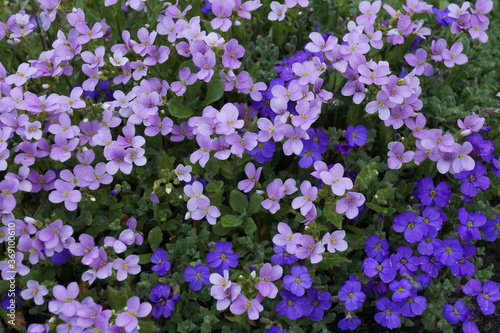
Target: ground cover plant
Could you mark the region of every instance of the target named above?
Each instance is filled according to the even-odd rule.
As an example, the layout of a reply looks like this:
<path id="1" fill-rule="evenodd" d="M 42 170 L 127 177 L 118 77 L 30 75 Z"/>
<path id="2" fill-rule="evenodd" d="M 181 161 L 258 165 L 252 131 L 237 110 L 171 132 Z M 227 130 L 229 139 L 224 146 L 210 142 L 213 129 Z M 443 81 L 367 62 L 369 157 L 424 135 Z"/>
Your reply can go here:
<path id="1" fill-rule="evenodd" d="M 483 265 L 486 242 L 496 242 L 500 228 L 499 87 L 498 35 L 489 32 L 500 29 L 497 1 L 400 1 L 216 0 L 210 1 L 106 0 L 24 0 L 5 2 L 0 17 L 0 253 L 1 324 L 12 332 L 317 332 L 373 330 L 372 324 L 397 331 L 409 331 L 414 324 L 428 331 L 479 333 L 478 317 L 494 314 L 500 291 L 493 264 Z"/>

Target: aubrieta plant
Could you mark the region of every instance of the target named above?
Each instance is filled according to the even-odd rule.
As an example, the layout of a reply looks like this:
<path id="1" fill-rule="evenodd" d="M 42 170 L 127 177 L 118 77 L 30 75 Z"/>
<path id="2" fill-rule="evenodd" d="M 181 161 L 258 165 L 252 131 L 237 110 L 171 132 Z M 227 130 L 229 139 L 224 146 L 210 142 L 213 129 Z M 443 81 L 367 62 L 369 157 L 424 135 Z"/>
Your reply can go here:
<path id="1" fill-rule="evenodd" d="M 500 36 L 487 33 L 500 27 L 493 0 L 461 1 L 363 1 L 177 0 L 24 0 L 4 3 L 0 23 L 0 250 L 2 325 L 27 333 L 198 332 L 300 332 L 371 331 L 374 325 L 405 332 L 415 324 L 428 331 L 479 333 L 484 316 L 494 314 L 500 297 L 499 278 L 484 251 L 500 234 L 499 80 L 500 64 L 496 59 Z"/>

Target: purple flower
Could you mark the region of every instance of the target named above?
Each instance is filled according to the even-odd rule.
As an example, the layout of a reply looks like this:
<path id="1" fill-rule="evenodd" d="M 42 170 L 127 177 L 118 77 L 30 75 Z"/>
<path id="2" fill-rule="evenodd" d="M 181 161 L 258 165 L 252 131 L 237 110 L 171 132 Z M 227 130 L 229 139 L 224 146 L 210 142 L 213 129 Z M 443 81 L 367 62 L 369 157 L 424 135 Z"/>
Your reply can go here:
<path id="1" fill-rule="evenodd" d="M 283 300 L 279 303 L 278 303 L 276 307 L 276 311 L 278 315 L 287 316 L 291 320 L 295 320 L 303 316 L 307 311 L 310 301 L 305 297 L 300 297 L 295 295 L 290 292 L 284 290 L 279 293 Z"/>
<path id="2" fill-rule="evenodd" d="M 439 207 L 443 207 L 447 205 L 451 196 L 451 191 L 450 186 L 445 182 L 441 182 L 435 187 L 432 178 L 426 177 L 417 182 L 417 189 L 413 193 L 414 196 L 418 198 L 423 205 L 435 205 Z"/>
<path id="3" fill-rule="evenodd" d="M 192 290 L 197 291 L 201 289 L 203 284 L 207 285 L 210 284 L 209 278 L 210 276 L 210 269 L 206 265 L 202 264 L 197 264 L 193 267 L 187 267 L 184 271 L 184 279 L 186 282 L 190 282 L 189 286 Z"/>
<path id="4" fill-rule="evenodd" d="M 316 321 L 322 321 L 324 317 L 324 312 L 330 309 L 332 304 L 331 295 L 330 293 L 326 291 L 321 293 L 315 288 L 307 289 L 307 296 L 310 303 L 310 306 L 306 308 L 305 315 L 312 319 Z"/>
<path id="5" fill-rule="evenodd" d="M 394 280 L 396 275 L 396 271 L 393 267 L 392 262 L 389 258 L 384 259 L 381 264 L 372 258 L 366 258 L 363 262 L 362 268 L 365 275 L 369 277 L 374 277 L 378 274 L 384 283 L 389 283 Z"/>
<path id="6" fill-rule="evenodd" d="M 455 177 L 463 182 L 460 187 L 460 191 L 466 196 L 473 197 L 477 195 L 478 189 L 485 190 L 489 188 L 490 184 L 490 179 L 486 175 L 487 168 L 482 164 L 476 161 L 474 169 L 469 171 L 465 170 L 458 173 L 454 174 Z"/>
<path id="7" fill-rule="evenodd" d="M 238 254 L 232 251 L 232 243 L 228 242 L 218 242 L 214 245 L 215 251 L 209 252 L 206 258 L 208 263 L 210 267 L 214 268 L 219 274 L 223 274 L 224 271 L 229 271 L 229 267 L 236 267 L 238 263 Z"/>
<path id="8" fill-rule="evenodd" d="M 413 251 L 410 247 L 404 246 L 400 246 L 395 253 L 391 254 L 390 258 L 392 262 L 394 269 L 399 270 L 400 274 L 404 274 L 413 275 L 418 269 L 420 261 L 418 257 L 413 256 Z"/>
<path id="9" fill-rule="evenodd" d="M 489 315 L 494 313 L 496 309 L 494 303 L 492 302 L 500 300 L 499 284 L 493 281 L 487 280 L 489 281 L 484 282 L 481 293 L 477 294 L 477 301 L 482 313 L 485 315 Z"/>
<path id="10" fill-rule="evenodd" d="M 350 146 L 359 146 L 359 147 L 363 146 L 366 142 L 368 138 L 368 130 L 362 125 L 357 125 L 355 128 L 353 125 L 349 125 L 344 135 L 345 137 L 348 141 Z"/>
<path id="11" fill-rule="evenodd" d="M 392 296 L 393 301 L 396 302 L 400 302 L 406 300 L 411 294 L 413 287 L 412 283 L 407 279 L 403 278 L 404 279 L 392 281 L 389 286 L 389 289 L 393 291 L 394 292 Z"/>
<path id="12" fill-rule="evenodd" d="M 474 264 L 465 259 L 472 257 L 476 251 L 476 247 L 472 244 L 468 244 L 463 246 L 463 250 L 464 254 L 454 265 L 450 266 L 450 270 L 452 274 L 458 277 L 469 276 L 469 277 L 473 276 L 475 272 L 475 268 Z"/>
<path id="13" fill-rule="evenodd" d="M 414 317 L 423 313 L 427 307 L 427 301 L 425 297 L 413 294 L 401 302 L 397 304 L 401 307 L 401 314 L 405 317 Z"/>
<path id="14" fill-rule="evenodd" d="M 276 254 L 275 254 L 271 256 L 271 262 L 272 262 L 277 265 L 292 265 L 298 261 L 299 260 L 295 255 L 290 253 L 286 251 L 286 246 L 277 246 L 277 245 L 273 247 Z"/>
<path id="15" fill-rule="evenodd" d="M 361 291 L 362 287 L 360 282 L 356 280 L 348 280 L 343 284 L 338 293 L 339 300 L 343 301 L 345 302 L 344 306 L 347 311 L 353 311 L 361 308 L 366 298 L 366 294 Z"/>
<path id="16" fill-rule="evenodd" d="M 386 258 L 388 258 L 390 253 L 389 251 L 389 244 L 386 239 L 381 239 L 379 236 L 375 234 L 367 238 L 364 249 L 369 258 L 374 258 L 378 262 L 382 262 Z"/>
<path id="17" fill-rule="evenodd" d="M 168 260 L 167 262 L 168 254 L 162 249 L 156 249 L 150 260 L 151 262 L 156 264 L 150 269 L 154 272 L 157 272 L 159 276 L 163 276 L 164 275 L 170 270 L 171 264 Z"/>
<path id="18" fill-rule="evenodd" d="M 123 327 L 125 330 L 125 332 L 131 332 L 137 329 L 138 323 L 138 318 L 146 317 L 151 312 L 152 308 L 151 304 L 147 303 L 148 302 L 140 303 L 139 297 L 135 296 L 127 300 L 126 310 L 123 312 L 117 315 L 115 323 L 119 327 Z"/>
<path id="19" fill-rule="evenodd" d="M 291 268 L 290 275 L 284 276 L 283 281 L 284 288 L 292 293 L 297 296 L 302 296 L 305 294 L 305 290 L 312 286 L 312 280 L 310 276 L 306 267 L 304 266 L 295 266 Z"/>
<path id="20" fill-rule="evenodd" d="M 482 227 L 484 235 L 486 239 L 492 242 L 496 240 L 500 231 L 500 214 L 494 219 L 487 220 L 486 224 Z"/>
<path id="21" fill-rule="evenodd" d="M 150 293 L 149 298 L 151 302 L 155 303 L 152 308 L 152 316 L 157 319 L 163 317 L 168 318 L 171 314 L 175 307 L 175 301 L 168 298 L 170 293 L 170 288 L 167 284 L 159 283 L 151 289 Z M 142 304 L 147 304 L 146 302 Z"/>
<path id="22" fill-rule="evenodd" d="M 411 212 L 405 212 L 395 217 L 393 225 L 393 229 L 397 232 L 404 232 L 404 239 L 410 243 L 413 243 L 421 241 L 427 232 L 427 226 L 423 222 L 422 217 L 418 216 Z"/>
<path id="23" fill-rule="evenodd" d="M 340 320 L 337 325 L 339 329 L 344 330 L 342 331 L 352 330 L 356 330 L 361 324 L 361 320 L 357 317 L 350 317 L 350 314 L 349 316 Z"/>
<path id="24" fill-rule="evenodd" d="M 401 319 L 398 314 L 400 314 L 400 307 L 395 303 L 390 301 L 386 296 L 376 301 L 376 308 L 382 311 L 375 314 L 375 320 L 381 325 L 390 329 L 398 328 L 401 324 Z"/>
<path id="25" fill-rule="evenodd" d="M 251 150 L 247 151 L 248 155 L 253 155 L 255 159 L 258 163 L 264 163 L 272 159 L 273 156 L 276 148 L 275 142 L 273 141 L 267 141 L 265 142 L 258 142 L 256 146 Z"/>
<path id="26" fill-rule="evenodd" d="M 256 286 L 260 294 L 264 297 L 268 297 L 272 299 L 275 298 L 278 292 L 278 288 L 271 282 L 277 280 L 281 278 L 283 273 L 283 269 L 280 265 L 273 266 L 269 263 L 265 263 L 262 267 L 259 272 L 260 279 Z"/>
<path id="27" fill-rule="evenodd" d="M 443 264 L 443 265 L 450 266 L 454 265 L 463 255 L 463 249 L 459 241 L 455 238 L 448 238 L 435 245 L 434 254 L 435 258 Z"/>
<path id="28" fill-rule="evenodd" d="M 468 307 L 467 307 L 463 301 L 459 300 L 454 304 L 456 305 L 453 306 L 449 304 L 445 304 L 443 307 L 443 316 L 447 319 L 449 323 L 454 324 L 456 324 L 460 322 L 464 322 L 467 319 L 470 312 Z"/>
<path id="29" fill-rule="evenodd" d="M 458 227 L 458 233 L 464 240 L 468 242 L 472 240 L 481 240 L 481 234 L 478 228 L 486 224 L 487 218 L 482 212 L 468 213 L 465 208 L 461 207 L 458 212 L 458 218 L 461 223 Z"/>
<path id="30" fill-rule="evenodd" d="M 436 21 L 442 25 L 443 27 L 447 27 L 455 21 L 455 18 L 448 16 L 449 13 L 450 15 L 450 11 L 447 7 L 443 10 L 442 11 L 436 8 L 431 9 L 433 10 L 434 14 L 436 14 Z"/>

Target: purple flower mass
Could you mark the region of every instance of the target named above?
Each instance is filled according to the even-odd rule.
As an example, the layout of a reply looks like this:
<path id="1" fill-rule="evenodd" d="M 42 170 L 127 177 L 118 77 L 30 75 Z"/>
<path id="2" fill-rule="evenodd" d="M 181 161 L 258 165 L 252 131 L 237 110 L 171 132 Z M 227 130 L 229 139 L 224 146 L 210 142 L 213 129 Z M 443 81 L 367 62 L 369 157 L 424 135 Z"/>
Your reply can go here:
<path id="1" fill-rule="evenodd" d="M 18 283 L 0 301 L 6 314 L 23 313 L 30 326 L 13 325 L 29 333 L 119 333 L 195 331 L 204 328 L 278 332 L 332 330 L 358 330 L 366 313 L 374 313 L 375 322 L 388 329 L 404 332 L 423 313 L 426 328 L 450 329 L 444 319 L 468 333 L 479 332 L 476 316 L 493 314 L 500 299 L 499 283 L 489 267 L 482 267 L 482 239 L 497 241 L 500 225 L 497 203 L 500 169 L 498 150 L 497 70 L 489 70 L 497 45 L 476 47 L 489 40 L 488 29 L 499 32 L 497 1 L 487 0 L 429 3 L 420 0 L 392 1 L 394 7 L 380 0 L 345 2 L 341 8 L 330 8 L 332 1 L 289 0 L 277 1 L 243 0 L 163 1 L 157 6 L 145 0 L 64 1 L 36 0 L 23 9 L 13 1 L 5 1 L 0 29 L 0 233 L 1 249 L 0 267 L 1 279 Z M 446 278 L 453 282 L 431 297 Z M 338 17 L 323 24 L 333 10 Z"/>

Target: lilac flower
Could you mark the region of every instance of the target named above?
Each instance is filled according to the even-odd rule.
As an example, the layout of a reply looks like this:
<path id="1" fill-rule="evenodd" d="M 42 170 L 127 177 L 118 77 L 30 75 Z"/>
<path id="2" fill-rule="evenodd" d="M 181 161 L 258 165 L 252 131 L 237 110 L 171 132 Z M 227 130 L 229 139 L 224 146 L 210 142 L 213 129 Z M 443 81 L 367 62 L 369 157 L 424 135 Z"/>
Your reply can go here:
<path id="1" fill-rule="evenodd" d="M 327 233 L 323 236 L 322 241 L 323 244 L 327 245 L 327 249 L 329 253 L 334 253 L 337 251 L 344 251 L 347 249 L 348 245 L 346 241 L 344 239 L 346 234 L 344 230 L 339 230 L 331 233 Z"/>
<path id="2" fill-rule="evenodd" d="M 359 146 L 359 147 L 363 146 L 366 142 L 368 138 L 368 130 L 362 125 L 357 125 L 355 128 L 353 125 L 349 125 L 344 135 L 345 137 L 348 141 L 351 146 Z"/>
<path id="3" fill-rule="evenodd" d="M 464 322 L 468 317 L 470 311 L 463 301 L 459 300 L 454 304 L 456 305 L 453 306 L 449 304 L 445 304 L 443 307 L 443 315 L 447 320 L 448 322 L 452 324 L 456 324 L 460 322 Z"/>
<path id="4" fill-rule="evenodd" d="M 312 319 L 316 321 L 322 321 L 324 317 L 324 312 L 330 309 L 332 304 L 331 295 L 329 292 L 325 291 L 321 293 L 315 288 L 311 288 L 307 290 L 307 294 L 310 304 L 310 305 L 306 310 L 305 315 Z"/>
<path id="5" fill-rule="evenodd" d="M 154 304 L 152 308 L 152 316 L 157 319 L 163 317 L 168 318 L 171 314 L 175 307 L 175 302 L 173 299 L 169 299 L 170 291 L 170 287 L 166 284 L 160 283 L 151 288 L 149 298 Z M 146 302 L 142 304 L 147 304 Z"/>
<path id="6" fill-rule="evenodd" d="M 113 267 L 117 272 L 117 280 L 122 281 L 126 279 L 129 274 L 134 275 L 138 274 L 141 270 L 141 268 L 138 264 L 139 260 L 139 256 L 135 255 L 131 255 L 127 257 L 126 256 L 125 260 L 118 258 L 113 261 Z"/>
<path id="7" fill-rule="evenodd" d="M 66 210 L 72 211 L 76 210 L 78 206 L 77 204 L 82 198 L 80 191 L 74 189 L 75 185 L 71 183 L 66 182 L 62 180 L 56 180 L 54 186 L 55 184 L 55 191 L 52 191 L 49 195 L 49 200 L 54 203 L 59 203 L 64 202 Z"/>
<path id="8" fill-rule="evenodd" d="M 417 182 L 417 189 L 412 194 L 419 199 L 422 204 L 427 205 L 435 205 L 439 207 L 443 207 L 447 205 L 451 196 L 451 191 L 450 186 L 445 182 L 441 182 L 435 187 L 433 181 L 430 177 L 426 177 Z"/>
<path id="9" fill-rule="evenodd" d="M 38 71 L 36 68 L 32 67 L 27 63 L 23 63 L 19 65 L 17 70 L 15 74 L 10 75 L 5 78 L 5 83 L 10 84 L 14 84 L 17 86 L 21 86 L 25 84 L 29 78 L 30 78 Z"/>
<path id="10" fill-rule="evenodd" d="M 300 238 L 299 243 L 301 246 L 296 250 L 295 255 L 300 259 L 310 258 L 311 263 L 315 264 L 319 262 L 323 259 L 322 254 L 325 250 L 324 246 L 320 242 L 316 242 L 312 236 L 308 235 L 302 235 Z"/>
<path id="11" fill-rule="evenodd" d="M 282 5 L 279 3 L 275 1 L 273 1 L 270 6 L 272 11 L 268 14 L 268 19 L 271 21 L 277 21 L 275 20 L 281 21 L 285 18 L 285 14 L 288 8 L 286 5 Z"/>
<path id="12" fill-rule="evenodd" d="M 345 212 L 346 217 L 350 219 L 354 219 L 359 213 L 359 208 L 365 203 L 365 198 L 363 194 L 354 192 L 347 192 L 347 196 L 336 202 L 336 212 L 340 214 L 344 214 Z"/>
<path id="13" fill-rule="evenodd" d="M 275 298 L 278 292 L 278 288 L 271 282 L 277 280 L 281 278 L 283 271 L 282 267 L 278 265 L 272 267 L 270 263 L 265 263 L 262 267 L 259 272 L 260 279 L 256 286 L 260 294 L 264 297 L 268 297 L 272 299 Z"/>
<path id="14" fill-rule="evenodd" d="M 454 43 L 451 47 L 450 50 L 446 49 L 442 50 L 442 55 L 445 66 L 449 68 L 454 67 L 454 65 L 461 65 L 465 64 L 468 60 L 467 56 L 465 54 L 461 53 L 463 50 L 463 44 L 460 42 L 456 42 L 458 43 Z"/>
<path id="15" fill-rule="evenodd" d="M 259 318 L 260 314 L 264 309 L 263 307 L 257 299 L 250 300 L 245 296 L 243 294 L 239 294 L 232 303 L 230 307 L 230 311 L 234 314 L 238 315 L 242 314 L 247 311 L 248 315 L 249 320 L 256 320 Z"/>
<path id="16" fill-rule="evenodd" d="M 301 214 L 305 216 L 314 206 L 313 202 L 316 200 L 317 196 L 318 188 L 311 185 L 310 181 L 305 181 L 301 183 L 300 188 L 303 195 L 294 199 L 292 202 L 292 208 L 296 209 L 300 208 Z"/>
<path id="17" fill-rule="evenodd" d="M 483 126 L 486 118 L 480 117 L 476 114 L 472 114 L 472 115 L 467 116 L 463 121 L 460 119 L 457 120 L 458 127 L 462 129 L 461 135 L 466 136 L 467 136 L 474 132 L 479 132 L 479 131 Z"/>
<path id="18" fill-rule="evenodd" d="M 399 169 L 402 167 L 403 163 L 407 163 L 413 160 L 414 152 L 410 151 L 404 152 L 404 145 L 400 142 L 390 142 L 388 145 L 388 149 L 390 150 L 388 154 L 389 157 L 387 161 L 388 165 L 390 169 Z"/>
<path id="19" fill-rule="evenodd" d="M 284 290 L 279 293 L 283 300 L 279 303 L 278 303 L 276 307 L 276 311 L 278 315 L 287 316 L 291 320 L 295 320 L 303 316 L 307 311 L 308 306 L 310 301 L 305 297 L 300 297 L 295 295 L 290 292 Z"/>
<path id="20" fill-rule="evenodd" d="M 359 309 L 363 304 L 366 298 L 366 294 L 361 291 L 361 287 L 362 287 L 360 282 L 356 280 L 348 280 L 343 284 L 338 293 L 339 300 L 344 301 L 344 306 L 347 311 L 353 311 Z"/>
<path id="21" fill-rule="evenodd" d="M 82 261 L 83 265 L 88 265 L 94 261 L 99 255 L 98 247 L 95 244 L 94 239 L 92 236 L 85 234 L 81 234 L 79 237 L 80 243 L 72 243 L 69 247 L 69 251 L 70 249 L 72 255 L 79 256 L 83 256 Z"/>
<path id="22" fill-rule="evenodd" d="M 415 75 L 421 76 L 419 75 L 431 76 L 434 72 L 434 67 L 430 64 L 426 62 L 427 58 L 427 52 L 422 49 L 418 49 L 415 54 L 416 55 L 410 54 L 406 54 L 404 57 L 409 65 L 414 67 Z"/>
<path id="23" fill-rule="evenodd" d="M 49 311 L 54 314 L 62 314 L 65 316 L 71 317 L 75 315 L 77 307 L 79 303 L 75 300 L 79 294 L 80 290 L 77 282 L 71 282 L 66 289 L 63 285 L 57 285 L 53 288 L 52 292 L 54 296 L 55 300 L 50 301 L 48 305 Z"/>
<path id="24" fill-rule="evenodd" d="M 285 196 L 284 187 L 276 180 L 272 181 L 274 182 L 269 183 L 266 189 L 267 197 L 261 204 L 263 208 L 267 209 L 270 213 L 275 214 L 280 208 L 279 200 Z"/>
<path id="25" fill-rule="evenodd" d="M 345 195 L 346 190 L 353 189 L 353 184 L 351 178 L 343 177 L 344 173 L 344 168 L 339 162 L 331 167 L 328 171 L 321 171 L 319 175 L 321 179 L 326 185 L 330 185 L 333 193 L 339 196 Z"/>
<path id="26" fill-rule="evenodd" d="M 210 274 L 210 269 L 206 265 L 202 264 L 197 264 L 193 267 L 187 267 L 184 271 L 184 281 L 190 282 L 189 286 L 192 290 L 197 291 L 201 289 L 203 284 L 207 285 L 210 284 L 209 278 Z"/>
<path id="27" fill-rule="evenodd" d="M 123 327 L 125 330 L 125 332 L 131 332 L 137 329 L 138 323 L 138 318 L 142 318 L 148 316 L 152 309 L 152 305 L 146 302 L 140 303 L 139 297 L 135 296 L 128 299 L 126 306 L 125 311 L 117 315 L 115 323 L 119 327 Z"/>
<path id="28" fill-rule="evenodd" d="M 305 294 L 305 290 L 312 286 L 312 280 L 310 276 L 306 267 L 304 266 L 293 266 L 290 272 L 291 274 L 283 277 L 283 282 L 284 288 L 292 293 L 297 296 L 302 296 Z"/>
<path id="29" fill-rule="evenodd" d="M 63 225 L 62 220 L 58 219 L 50 224 L 49 226 L 41 230 L 37 233 L 37 238 L 44 243 L 45 250 L 49 249 L 58 252 L 62 251 L 63 247 L 63 242 L 72 235 L 73 231 L 72 227 L 68 225 Z"/>
<path id="30" fill-rule="evenodd" d="M 30 269 L 22 263 L 25 255 L 21 252 L 17 252 L 9 255 L 9 261 L 0 261 L 0 270 L 2 271 L 1 275 L 4 280 L 10 280 L 15 277 L 16 274 L 23 276 L 27 275 L 30 271 Z"/>
<path id="31" fill-rule="evenodd" d="M 162 249 L 156 249 L 150 260 L 151 262 L 155 264 L 151 269 L 153 272 L 157 272 L 159 276 L 163 276 L 170 270 L 171 264 L 167 259 L 168 258 L 168 254 Z"/>
<path id="32" fill-rule="evenodd" d="M 224 271 L 229 270 L 229 267 L 236 267 L 238 263 L 238 254 L 232 251 L 232 243 L 228 242 L 218 242 L 214 245 L 215 251 L 207 253 L 207 261 L 210 267 L 214 268 L 219 274 L 223 274 Z"/>
<path id="33" fill-rule="evenodd" d="M 376 308 L 384 312 L 379 312 L 375 314 L 375 320 L 381 325 L 390 329 L 398 328 L 401 324 L 401 318 L 397 315 L 400 314 L 400 307 L 395 303 L 390 301 L 386 296 L 376 301 Z"/>
<path id="34" fill-rule="evenodd" d="M 404 237 L 409 243 L 413 243 L 421 241 L 427 232 L 427 226 L 423 222 L 422 217 L 418 216 L 411 212 L 405 212 L 395 217 L 393 225 L 393 229 L 397 232 L 404 232 Z"/>
<path id="35" fill-rule="evenodd" d="M 247 163 L 245 166 L 245 175 L 246 173 L 248 179 L 243 180 L 239 182 L 238 183 L 238 189 L 246 193 L 248 193 L 254 186 L 258 181 L 260 177 L 262 169 L 262 167 L 256 168 L 254 164 L 252 163 Z"/>

